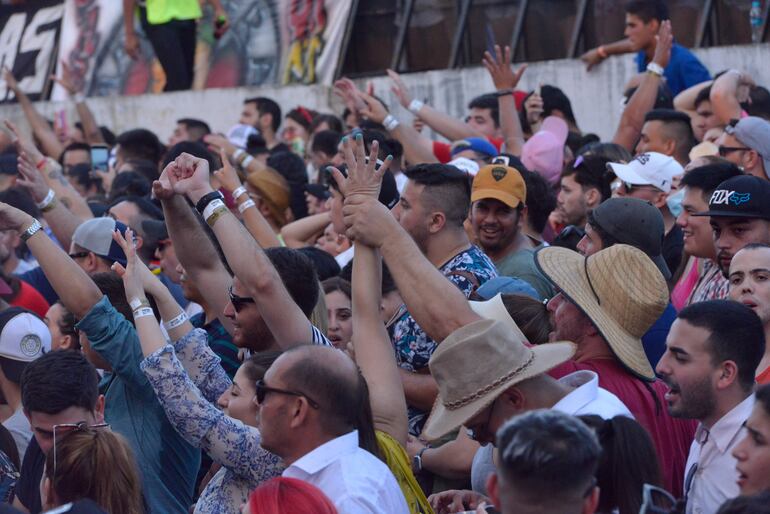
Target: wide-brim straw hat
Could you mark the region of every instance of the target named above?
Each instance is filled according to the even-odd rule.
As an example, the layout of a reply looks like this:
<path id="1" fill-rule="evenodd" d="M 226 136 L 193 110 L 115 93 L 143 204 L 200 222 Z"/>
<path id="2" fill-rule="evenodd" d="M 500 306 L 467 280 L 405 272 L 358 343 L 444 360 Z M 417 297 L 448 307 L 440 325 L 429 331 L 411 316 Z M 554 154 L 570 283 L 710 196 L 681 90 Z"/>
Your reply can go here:
<path id="1" fill-rule="evenodd" d="M 438 347 L 429 361 L 431 374 L 437 382 L 439 391 L 437 399 L 421 435 L 429 440 L 437 439 L 467 422 L 489 405 L 504 391 L 517 383 L 542 374 L 568 360 L 575 354 L 575 345 L 568 342 L 550 343 L 532 347 L 525 345 L 522 337 L 515 334 L 506 322 L 489 319 L 485 319 L 471 323 L 451 333 Z"/>
<path id="2" fill-rule="evenodd" d="M 655 378 L 655 374 L 643 348 L 641 338 L 662 314 L 668 303 L 668 289 L 662 274 L 650 258 L 642 251 L 629 245 L 617 244 L 586 257 L 566 248 L 554 247 L 543 248 L 537 251 L 535 261 L 538 268 L 558 289 L 590 319 L 623 365 L 638 377 L 652 382 Z"/>

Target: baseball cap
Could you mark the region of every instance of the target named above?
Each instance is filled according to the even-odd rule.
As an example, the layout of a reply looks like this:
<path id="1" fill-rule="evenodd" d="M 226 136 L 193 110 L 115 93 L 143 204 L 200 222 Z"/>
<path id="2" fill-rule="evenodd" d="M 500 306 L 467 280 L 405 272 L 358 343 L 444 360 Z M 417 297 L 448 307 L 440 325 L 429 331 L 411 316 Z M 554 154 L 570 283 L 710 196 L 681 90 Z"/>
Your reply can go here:
<path id="1" fill-rule="evenodd" d="M 0 313 L 0 367 L 7 378 L 15 383 L 19 383 L 26 364 L 36 359 L 51 350 L 51 335 L 45 323 L 32 312 L 18 307 L 12 307 Z"/>
<path id="2" fill-rule="evenodd" d="M 311 195 L 321 200 L 326 200 L 331 196 L 326 185 L 317 183 L 311 183 L 305 185 L 305 190 Z"/>
<path id="3" fill-rule="evenodd" d="M 728 134 L 732 135 L 745 145 L 758 153 L 762 158 L 766 175 L 770 178 L 770 122 L 758 117 L 750 116 L 740 120 L 735 126 L 728 125 L 725 130 Z"/>
<path id="4" fill-rule="evenodd" d="M 665 230 L 664 221 L 659 209 L 647 201 L 629 197 L 607 199 L 591 211 L 595 223 L 620 243 L 632 246 L 641 250 L 651 258 L 663 275 L 666 280 L 670 279 L 671 273 L 662 255 L 663 240 L 665 236 Z"/>
<path id="5" fill-rule="evenodd" d="M 499 153 L 496 147 L 485 138 L 471 137 L 473 138 L 467 138 L 453 142 L 451 146 L 451 155 L 453 156 L 463 151 L 472 150 L 487 156 L 488 157 L 496 157 Z"/>
<path id="6" fill-rule="evenodd" d="M 607 163 L 608 168 L 621 180 L 635 185 L 651 185 L 666 193 L 670 192 L 673 178 L 684 173 L 683 167 L 672 157 L 656 152 L 646 152 L 638 155 L 627 164 L 619 163 Z"/>
<path id="7" fill-rule="evenodd" d="M 117 262 L 125 266 L 126 264 L 126 256 L 119 244 L 115 242 L 112 235 L 114 230 L 118 230 L 124 235 L 128 226 L 110 217 L 102 217 L 88 220 L 78 226 L 72 236 L 72 241 L 78 246 L 97 255 L 113 263 Z"/>
<path id="8" fill-rule="evenodd" d="M 568 127 L 565 121 L 555 116 L 547 116 L 543 122 L 540 130 L 536 133 L 523 145 L 521 159 L 526 168 L 538 172 L 551 184 L 555 184 L 559 179 L 562 171 L 564 158 L 564 148 L 568 134 Z"/>
<path id="9" fill-rule="evenodd" d="M 756 218 L 770 220 L 770 181 L 751 175 L 741 175 L 730 178 L 719 184 L 712 194 L 709 200 L 709 211 L 693 214 L 694 216 L 729 217 Z"/>
<path id="10" fill-rule="evenodd" d="M 499 165 L 488 165 L 481 168 L 474 178 L 472 183 L 471 202 L 488 198 L 496 199 L 504 203 L 510 207 L 515 208 L 526 202 L 526 185 L 522 176 L 515 168 Z"/>
<path id="11" fill-rule="evenodd" d="M 448 163 L 448 164 L 456 167 L 462 171 L 473 177 L 478 173 L 480 167 L 478 163 L 472 160 L 465 157 L 456 157 Z"/>
<path id="12" fill-rule="evenodd" d="M 518 294 L 528 296 L 539 301 L 541 300 L 540 296 L 534 288 L 534 287 L 524 280 L 516 277 L 498 276 L 488 280 L 478 288 L 475 292 L 482 300 L 486 301 L 490 300 L 499 294 Z"/>
<path id="13" fill-rule="evenodd" d="M 161 220 L 148 219 L 141 222 L 143 232 L 151 239 L 157 241 L 169 240 L 169 234 L 165 222 Z"/>

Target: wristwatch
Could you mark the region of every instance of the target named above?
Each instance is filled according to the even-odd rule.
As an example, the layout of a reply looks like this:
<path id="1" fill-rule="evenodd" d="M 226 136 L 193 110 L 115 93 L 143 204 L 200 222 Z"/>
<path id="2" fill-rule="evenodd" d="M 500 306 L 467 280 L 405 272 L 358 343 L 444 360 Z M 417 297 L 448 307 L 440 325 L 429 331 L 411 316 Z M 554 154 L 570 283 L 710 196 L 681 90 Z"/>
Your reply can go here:
<path id="1" fill-rule="evenodd" d="M 421 449 L 418 452 L 413 458 L 413 462 L 412 463 L 414 471 L 418 473 L 422 471 L 422 455 L 426 450 L 430 448 L 430 446 L 426 446 Z"/>
<path id="2" fill-rule="evenodd" d="M 20 237 L 23 242 L 27 242 L 32 236 L 42 229 L 42 226 L 38 220 L 34 219 L 32 224 L 22 233 L 21 232 Z"/>

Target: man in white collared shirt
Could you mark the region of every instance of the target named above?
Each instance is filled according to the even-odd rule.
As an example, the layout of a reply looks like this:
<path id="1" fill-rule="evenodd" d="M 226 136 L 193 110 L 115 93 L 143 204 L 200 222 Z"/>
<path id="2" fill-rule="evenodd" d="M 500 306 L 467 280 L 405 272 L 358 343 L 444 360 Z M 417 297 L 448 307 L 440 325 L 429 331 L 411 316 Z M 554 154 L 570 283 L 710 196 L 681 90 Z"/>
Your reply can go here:
<path id="1" fill-rule="evenodd" d="M 685 484 L 686 514 L 712 514 L 727 500 L 738 495 L 736 460 L 732 455 L 732 449 L 744 436 L 744 423 L 751 413 L 754 401 L 752 393 L 756 369 L 764 353 L 765 343 L 763 326 L 758 316 L 748 307 L 733 301 L 717 300 L 692 304 L 680 312 L 667 338 L 667 349 L 656 370 L 671 389 L 666 395 L 670 414 L 675 417 L 695 419 L 700 422 L 686 463 Z"/>
<path id="2" fill-rule="evenodd" d="M 291 349 L 278 358 L 266 373 L 264 379 L 257 383 L 258 421 L 263 447 L 281 457 L 287 467 L 282 476 L 301 479 L 318 487 L 335 505 L 340 514 L 409 514 L 407 503 L 395 478 L 387 466 L 370 452 L 359 447 L 358 420 L 368 398 L 358 369 L 347 355 L 332 348 L 306 345 Z"/>

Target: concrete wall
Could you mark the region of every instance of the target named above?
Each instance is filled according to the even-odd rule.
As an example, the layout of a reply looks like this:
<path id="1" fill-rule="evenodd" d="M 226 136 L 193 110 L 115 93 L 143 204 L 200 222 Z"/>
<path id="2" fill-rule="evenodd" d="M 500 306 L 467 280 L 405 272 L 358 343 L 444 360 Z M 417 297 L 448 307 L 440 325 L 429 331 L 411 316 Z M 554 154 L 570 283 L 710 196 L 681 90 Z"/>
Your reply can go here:
<path id="1" fill-rule="evenodd" d="M 294 86 L 286 87 L 215 89 L 158 95 L 91 98 L 88 102 L 99 123 L 111 127 L 116 133 L 130 128 L 145 127 L 152 129 L 165 141 L 170 135 L 178 118 L 195 117 L 207 120 L 215 131 L 225 131 L 237 121 L 244 98 L 259 95 L 272 97 L 287 110 L 299 104 L 310 108 L 341 113 L 344 108 L 328 86 Z M 532 63 L 525 73 L 520 88 L 533 89 L 539 84 L 551 84 L 562 88 L 572 101 L 574 112 L 581 130 L 596 133 L 606 140 L 612 136 L 619 118 L 621 97 L 624 84 L 636 72 L 632 56 L 613 57 L 588 74 L 580 60 L 561 60 Z M 492 90 L 492 83 L 482 66 L 458 70 L 443 70 L 405 75 L 404 80 L 417 98 L 429 98 L 431 104 L 458 117 L 465 115 L 465 106 L 473 96 Z M 770 86 L 770 44 L 701 49 L 695 52 L 712 73 L 729 68 L 745 70 L 752 74 L 760 85 Z M 402 120 L 407 120 L 409 115 L 399 107 L 390 91 L 387 77 L 372 78 L 377 94 L 384 98 Z M 0 106 L 0 118 L 8 118 L 26 127 L 21 111 L 16 105 Z M 75 120 L 74 108 L 68 104 L 40 103 L 38 109 L 50 116 L 57 109 L 69 109 L 68 119 Z"/>

